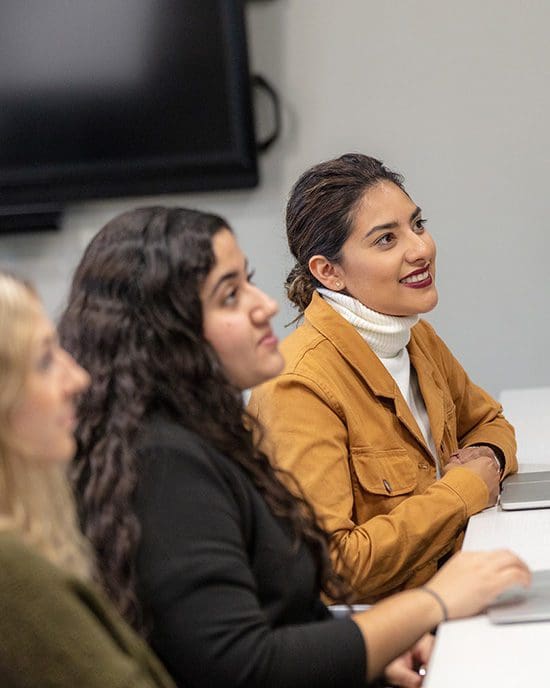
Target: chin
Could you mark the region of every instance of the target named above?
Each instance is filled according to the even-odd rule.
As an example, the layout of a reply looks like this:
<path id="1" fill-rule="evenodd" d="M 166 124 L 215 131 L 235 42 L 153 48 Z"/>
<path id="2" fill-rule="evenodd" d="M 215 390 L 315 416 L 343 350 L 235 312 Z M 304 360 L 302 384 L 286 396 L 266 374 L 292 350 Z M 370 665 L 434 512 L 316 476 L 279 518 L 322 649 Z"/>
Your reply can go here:
<path id="1" fill-rule="evenodd" d="M 425 310 L 419 312 L 426 313 L 431 311 L 437 306 L 438 302 L 438 294 L 436 293 L 432 299 L 430 301 L 426 307 Z"/>
<path id="2" fill-rule="evenodd" d="M 264 383 L 276 377 L 280 373 L 282 372 L 284 366 L 284 362 L 281 362 L 281 365 L 273 366 L 271 369 L 263 371 L 258 371 L 258 374 L 255 376 L 254 381 L 249 384 L 247 388 L 251 389 Z"/>
<path id="3" fill-rule="evenodd" d="M 437 305 L 438 301 L 438 297 L 437 292 L 431 295 L 425 295 L 424 299 L 419 299 L 418 303 L 414 304 L 410 310 L 409 315 L 418 315 L 431 312 Z"/>
<path id="4" fill-rule="evenodd" d="M 234 375 L 228 378 L 231 383 L 242 391 L 258 386 L 277 376 L 284 369 L 284 359 L 278 350 L 275 354 L 271 355 L 268 360 L 257 361 L 257 365 L 254 369 L 246 371 L 236 371 Z"/>

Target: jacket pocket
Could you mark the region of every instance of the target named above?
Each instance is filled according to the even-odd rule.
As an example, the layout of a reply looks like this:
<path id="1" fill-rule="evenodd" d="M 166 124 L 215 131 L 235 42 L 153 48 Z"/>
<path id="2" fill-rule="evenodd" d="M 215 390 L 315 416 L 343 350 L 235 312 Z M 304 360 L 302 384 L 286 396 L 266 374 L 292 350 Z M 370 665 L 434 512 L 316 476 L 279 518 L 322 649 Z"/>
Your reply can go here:
<path id="1" fill-rule="evenodd" d="M 404 449 L 394 449 L 375 451 L 363 448 L 351 448 L 351 460 L 358 482 L 365 491 L 377 495 L 383 495 L 387 497 L 403 495 L 413 492 L 417 486 L 417 468 Z"/>

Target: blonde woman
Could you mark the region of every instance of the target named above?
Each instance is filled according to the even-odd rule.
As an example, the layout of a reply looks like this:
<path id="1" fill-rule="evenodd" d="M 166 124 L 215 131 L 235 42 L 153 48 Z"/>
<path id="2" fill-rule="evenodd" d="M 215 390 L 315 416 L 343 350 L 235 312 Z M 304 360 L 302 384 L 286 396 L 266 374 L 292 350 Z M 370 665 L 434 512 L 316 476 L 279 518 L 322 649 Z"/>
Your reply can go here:
<path id="1" fill-rule="evenodd" d="M 87 545 L 79 530 L 70 491 L 65 479 L 65 468 L 75 452 L 74 427 L 74 404 L 76 396 L 88 386 L 89 376 L 59 345 L 55 332 L 31 286 L 0 270 L 0 500 L 0 683 L 5 688 L 27 688 L 33 686 L 63 688 L 127 687 L 148 688 L 172 685 L 159 663 L 91 585 L 92 562 Z"/>

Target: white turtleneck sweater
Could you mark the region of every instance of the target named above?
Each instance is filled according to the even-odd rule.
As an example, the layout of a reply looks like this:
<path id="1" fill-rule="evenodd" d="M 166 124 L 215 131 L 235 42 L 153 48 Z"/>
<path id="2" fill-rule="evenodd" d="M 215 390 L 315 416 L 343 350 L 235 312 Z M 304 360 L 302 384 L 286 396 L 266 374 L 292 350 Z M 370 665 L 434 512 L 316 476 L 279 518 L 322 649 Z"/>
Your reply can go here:
<path id="1" fill-rule="evenodd" d="M 392 316 L 379 313 L 370 309 L 353 297 L 324 288 L 319 288 L 318 291 L 326 302 L 354 327 L 370 347 L 395 381 L 404 399 L 407 403 L 431 452 L 436 464 L 437 478 L 441 477 L 437 453 L 433 439 L 426 407 L 420 391 L 416 373 L 411 366 L 407 346 L 410 339 L 411 328 L 418 322 L 420 316 Z"/>

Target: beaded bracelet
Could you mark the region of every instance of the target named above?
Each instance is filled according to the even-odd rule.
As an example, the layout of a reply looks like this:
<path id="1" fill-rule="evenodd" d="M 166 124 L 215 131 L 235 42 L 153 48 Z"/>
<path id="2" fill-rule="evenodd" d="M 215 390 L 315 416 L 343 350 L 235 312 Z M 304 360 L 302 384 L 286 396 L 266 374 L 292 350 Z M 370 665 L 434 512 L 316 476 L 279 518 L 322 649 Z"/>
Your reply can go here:
<path id="1" fill-rule="evenodd" d="M 445 603 L 438 593 L 431 589 L 426 586 L 421 586 L 419 589 L 424 591 L 431 595 L 438 603 L 443 613 L 443 621 L 447 621 L 449 618 L 448 611 L 447 607 Z"/>

